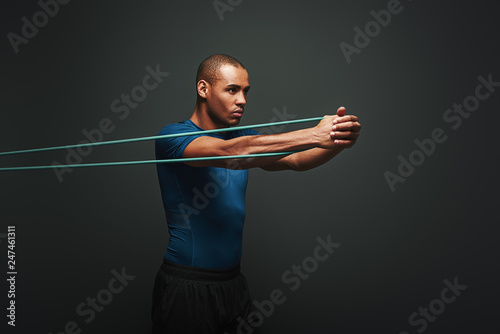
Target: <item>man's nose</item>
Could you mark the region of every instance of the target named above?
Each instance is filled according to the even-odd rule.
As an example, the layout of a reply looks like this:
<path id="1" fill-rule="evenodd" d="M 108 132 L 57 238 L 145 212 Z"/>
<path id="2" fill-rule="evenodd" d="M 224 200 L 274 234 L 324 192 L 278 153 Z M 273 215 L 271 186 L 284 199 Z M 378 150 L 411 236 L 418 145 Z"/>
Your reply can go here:
<path id="1" fill-rule="evenodd" d="M 236 104 L 238 105 L 242 105 L 242 106 L 246 105 L 247 101 L 247 97 L 246 96 L 243 92 L 239 92 L 237 96 Z"/>

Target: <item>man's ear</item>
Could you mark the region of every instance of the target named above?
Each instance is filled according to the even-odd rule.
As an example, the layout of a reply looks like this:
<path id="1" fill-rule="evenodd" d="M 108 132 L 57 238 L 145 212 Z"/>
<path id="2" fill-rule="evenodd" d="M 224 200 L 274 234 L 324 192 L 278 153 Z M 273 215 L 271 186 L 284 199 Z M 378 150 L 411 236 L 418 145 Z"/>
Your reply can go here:
<path id="1" fill-rule="evenodd" d="M 197 92 L 200 97 L 205 98 L 207 97 L 208 92 L 209 88 L 209 84 L 208 82 L 204 80 L 200 80 L 197 85 Z"/>

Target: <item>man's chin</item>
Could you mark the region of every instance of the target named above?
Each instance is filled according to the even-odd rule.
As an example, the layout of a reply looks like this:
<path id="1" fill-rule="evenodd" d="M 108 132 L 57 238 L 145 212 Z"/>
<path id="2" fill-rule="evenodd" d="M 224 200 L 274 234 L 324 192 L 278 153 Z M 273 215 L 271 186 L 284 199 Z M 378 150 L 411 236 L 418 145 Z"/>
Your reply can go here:
<path id="1" fill-rule="evenodd" d="M 236 126 L 240 123 L 241 119 L 241 115 L 240 117 L 234 117 L 234 116 L 230 118 L 228 122 L 229 124 L 229 126 Z"/>

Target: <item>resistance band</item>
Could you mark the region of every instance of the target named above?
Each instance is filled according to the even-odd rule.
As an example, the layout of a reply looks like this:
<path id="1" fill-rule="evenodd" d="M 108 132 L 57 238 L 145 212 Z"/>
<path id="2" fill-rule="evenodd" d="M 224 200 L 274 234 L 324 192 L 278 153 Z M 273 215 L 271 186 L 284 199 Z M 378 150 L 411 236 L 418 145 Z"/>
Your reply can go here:
<path id="1" fill-rule="evenodd" d="M 205 130 L 189 132 L 176 134 L 155 136 L 127 139 L 109 141 L 97 142 L 81 144 L 61 146 L 43 148 L 22 150 L 7 152 L 0 152 L 0 156 L 31 153 L 66 149 L 93 146 L 100 146 L 105 145 L 129 143 L 143 141 L 147 141 L 175 137 L 197 135 L 202 134 L 224 132 L 247 129 L 286 124 L 298 123 L 322 120 L 325 117 L 317 117 L 315 118 L 311 118 L 287 121 L 276 122 L 259 124 L 226 128 L 209 130 Z"/>
<path id="2" fill-rule="evenodd" d="M 119 166 L 130 165 L 152 164 L 165 163 L 172 163 L 196 161 L 216 160 L 241 158 L 260 157 L 274 156 L 281 155 L 286 155 L 299 152 L 301 151 L 290 151 L 288 152 L 281 152 L 263 153 L 243 155 L 221 156 L 203 157 L 187 158 L 156 160 L 132 161 L 118 162 L 96 163 L 83 164 L 63 165 L 37 166 L 14 167 L 0 168 L 0 171 L 8 171 L 31 170 L 49 169 L 58 168 L 68 168 L 91 167 Z"/>
<path id="3" fill-rule="evenodd" d="M 51 151 L 56 150 L 94 146 L 129 143 L 143 141 L 147 141 L 167 138 L 196 135 L 202 134 L 223 132 L 247 129 L 297 123 L 316 121 L 321 121 L 324 117 L 310 118 L 295 120 L 266 123 L 218 129 L 197 131 L 167 135 L 153 136 L 109 141 L 89 143 L 33 149 L 5 152 L 0 152 L 0 156 L 5 156 L 9 155 Z M 115 162 L 82 164 L 62 165 L 38 166 L 10 167 L 6 167 L 0 168 L 0 172 L 5 171 L 35 170 L 61 168 L 72 168 L 95 167 L 135 165 L 148 164 L 169 163 L 226 159 L 262 157 L 293 154 L 301 151 L 290 151 L 288 152 L 283 152 L 261 153 L 244 155 L 222 156 L 187 158 L 173 159 Z"/>

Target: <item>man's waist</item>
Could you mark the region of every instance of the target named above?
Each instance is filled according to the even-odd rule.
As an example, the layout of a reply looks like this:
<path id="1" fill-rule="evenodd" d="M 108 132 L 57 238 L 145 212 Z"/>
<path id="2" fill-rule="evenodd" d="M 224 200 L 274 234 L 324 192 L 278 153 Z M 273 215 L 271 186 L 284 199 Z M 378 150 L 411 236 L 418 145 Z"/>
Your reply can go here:
<path id="1" fill-rule="evenodd" d="M 209 281 L 225 281 L 230 280 L 234 278 L 240 274 L 240 263 L 230 268 L 221 269 L 215 268 L 207 268 L 188 266 L 172 262 L 164 258 L 163 263 L 161 268 L 166 274 L 174 276 L 179 278 L 196 280 Z"/>

